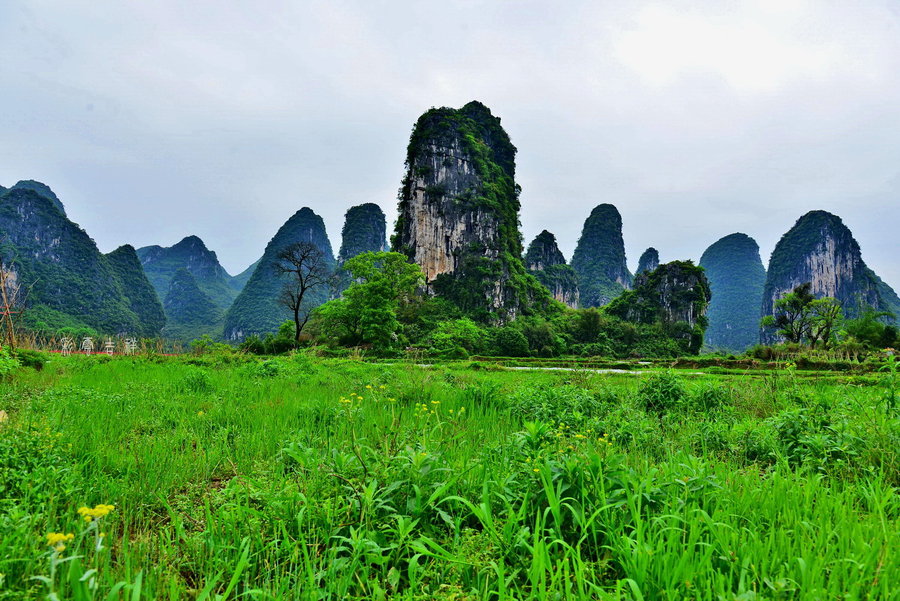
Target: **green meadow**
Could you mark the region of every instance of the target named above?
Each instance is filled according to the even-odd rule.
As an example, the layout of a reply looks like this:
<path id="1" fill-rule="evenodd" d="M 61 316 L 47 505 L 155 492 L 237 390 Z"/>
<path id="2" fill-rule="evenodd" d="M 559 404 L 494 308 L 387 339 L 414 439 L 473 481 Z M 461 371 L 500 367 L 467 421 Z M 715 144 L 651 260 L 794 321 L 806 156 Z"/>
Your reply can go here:
<path id="1" fill-rule="evenodd" d="M 442 599 L 446 600 L 579 599 L 663 600 L 900 599 L 900 422 L 894 373 L 804 372 L 793 367 L 712 374 L 708 370 L 637 366 L 623 374 L 584 369 L 511 369 L 470 361 L 429 366 L 318 358 L 302 353 L 267 360 L 228 353 L 189 357 L 53 357 L 40 370 L 19 367 L 0 383 L 0 534 L 0 599 L 146 600 L 153 599 Z"/>

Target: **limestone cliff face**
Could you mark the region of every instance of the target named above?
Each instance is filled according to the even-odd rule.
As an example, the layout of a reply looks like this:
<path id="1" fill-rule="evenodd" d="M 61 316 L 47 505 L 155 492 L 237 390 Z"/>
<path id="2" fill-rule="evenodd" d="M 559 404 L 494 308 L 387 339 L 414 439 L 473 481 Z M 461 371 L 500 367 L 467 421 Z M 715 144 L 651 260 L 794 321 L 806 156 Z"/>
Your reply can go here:
<path id="1" fill-rule="evenodd" d="M 602 204 L 595 207 L 585 222 L 582 232 L 572 258 L 571 264 L 578 273 L 581 305 L 585 307 L 593 307 L 605 305 L 631 287 L 632 277 L 627 267 L 622 230 L 622 219 L 617 209 L 611 204 Z"/>
<path id="2" fill-rule="evenodd" d="M 659 265 L 659 256 L 658 252 L 655 248 L 651 247 L 646 249 L 640 257 L 637 270 L 635 274 L 636 275 L 646 272 L 654 271 Z"/>
<path id="3" fill-rule="evenodd" d="M 406 173 L 400 195 L 397 224 L 393 241 L 394 250 L 405 254 L 422 268 L 431 291 L 449 299 L 471 316 L 487 321 L 503 321 L 549 306 L 549 295 L 525 269 L 521 259 L 522 245 L 518 229 L 519 189 L 515 182 L 515 149 L 497 118 L 481 103 L 471 102 L 460 109 L 432 109 L 420 117 L 412 133 L 407 153 Z"/>
<path id="4" fill-rule="evenodd" d="M 735 233 L 722 238 L 706 249 L 701 257 L 699 265 L 704 268 L 712 294 L 708 315 L 709 323 L 705 338 L 707 346 L 713 349 L 741 352 L 758 342 L 759 320 L 759 311 L 766 275 L 755 240 L 743 233 Z"/>
<path id="5" fill-rule="evenodd" d="M 551 293 L 554 299 L 572 308 L 578 308 L 579 299 L 577 273 L 571 266 L 567 265 L 564 257 L 557 244 L 556 237 L 545 229 L 533 240 L 529 246 L 524 259 L 526 267 Z"/>
<path id="6" fill-rule="evenodd" d="M 802 283 L 811 282 L 811 291 L 817 297 L 834 297 L 843 304 L 845 315 L 853 316 L 858 313 L 861 305 L 896 313 L 900 308 L 900 299 L 893 290 L 868 268 L 862 259 L 859 244 L 839 217 L 824 211 L 811 211 L 800 218 L 792 228 L 780 239 L 771 256 L 762 301 L 761 316 L 772 315 L 775 301 Z M 774 332 L 763 331 L 760 338 L 765 342 L 774 342 Z"/>
<path id="7" fill-rule="evenodd" d="M 635 280 L 633 289 L 623 293 L 606 307 L 606 312 L 631 322 L 647 324 L 660 324 L 670 336 L 680 341 L 687 352 L 696 353 L 702 347 L 704 334 L 707 323 L 706 313 L 711 296 L 709 285 L 702 268 L 697 267 L 690 261 L 675 261 L 660 266 L 656 270 L 638 275 Z"/>

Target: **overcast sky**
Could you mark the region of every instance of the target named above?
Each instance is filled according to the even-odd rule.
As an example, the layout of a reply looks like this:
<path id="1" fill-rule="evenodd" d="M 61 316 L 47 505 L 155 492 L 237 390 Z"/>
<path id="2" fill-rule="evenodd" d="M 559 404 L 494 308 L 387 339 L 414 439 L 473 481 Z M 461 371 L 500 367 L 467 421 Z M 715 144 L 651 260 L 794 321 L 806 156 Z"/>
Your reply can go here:
<path id="1" fill-rule="evenodd" d="M 0 183 L 8 187 L 21 179 L 39 179 L 56 190 L 68 212 L 107 252 L 123 243 L 171 245 L 189 234 L 199 235 L 233 275 L 257 259 L 277 228 L 303 205 L 323 215 L 336 253 L 345 209 L 363 202 L 379 203 L 393 223 L 408 136 L 417 117 L 428 108 L 481 100 L 499 117 L 518 149 L 517 180 L 523 186 L 521 220 L 526 244 L 543 228 L 555 233 L 566 256 L 570 257 L 587 214 L 598 203 L 612 203 L 622 212 L 627 255 L 632 270 L 645 247 L 656 246 L 662 260 L 695 259 L 716 239 L 739 230 L 757 239 L 765 263 L 779 237 L 807 210 L 824 209 L 840 215 L 859 241 L 867 263 L 897 289 L 900 283 L 900 10 L 896 1 L 626 2 L 468 1 L 246 2 L 241 1 L 0 1 Z"/>

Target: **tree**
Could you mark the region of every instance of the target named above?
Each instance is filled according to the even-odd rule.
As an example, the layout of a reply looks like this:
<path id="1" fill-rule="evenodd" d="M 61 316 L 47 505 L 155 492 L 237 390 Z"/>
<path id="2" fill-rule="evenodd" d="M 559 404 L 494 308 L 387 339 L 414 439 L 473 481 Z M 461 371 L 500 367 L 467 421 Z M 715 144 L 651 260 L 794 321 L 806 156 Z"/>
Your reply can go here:
<path id="1" fill-rule="evenodd" d="M 775 302 L 774 309 L 774 315 L 764 317 L 761 324 L 765 327 L 778 327 L 778 334 L 784 337 L 788 342 L 799 343 L 807 333 L 809 325 L 809 314 L 808 307 L 815 299 L 811 292 L 811 283 L 804 283 L 794 288 L 792 292 L 786 294 Z"/>
<path id="2" fill-rule="evenodd" d="M 895 318 L 893 313 L 885 311 L 879 311 L 870 306 L 865 306 L 856 318 L 847 320 L 845 324 L 845 334 L 872 347 L 881 348 L 892 346 L 897 338 L 897 331 L 895 326 L 885 323 Z"/>
<path id="3" fill-rule="evenodd" d="M 843 318 L 842 308 L 840 302 L 834 298 L 827 297 L 814 300 L 807 305 L 807 337 L 811 346 L 815 346 L 820 340 L 823 348 L 827 350 Z"/>
<path id="4" fill-rule="evenodd" d="M 329 301 L 316 310 L 327 330 L 348 344 L 369 344 L 378 349 L 386 349 L 396 345 L 400 326 L 397 315 L 401 307 L 411 301 L 418 287 L 424 283 L 424 277 L 418 265 L 409 262 L 404 254 L 386 252 L 365 252 L 347 260 L 343 267 L 352 275 L 352 282 L 340 299 Z"/>
<path id="5" fill-rule="evenodd" d="M 333 278 L 333 273 L 325 255 L 316 245 L 309 242 L 298 242 L 288 246 L 278 253 L 272 266 L 280 276 L 290 276 L 290 281 L 286 282 L 278 298 L 278 302 L 290 309 L 293 315 L 295 343 L 300 341 L 300 334 L 310 317 L 311 308 L 303 303 L 310 290 L 331 285 Z"/>
<path id="6" fill-rule="evenodd" d="M 4 339 L 11 348 L 16 348 L 16 335 L 17 323 L 23 313 L 27 291 L 22 285 L 12 264 L 0 256 L 0 326 L 4 331 L 4 335 L 0 337 L 0 347 Z"/>

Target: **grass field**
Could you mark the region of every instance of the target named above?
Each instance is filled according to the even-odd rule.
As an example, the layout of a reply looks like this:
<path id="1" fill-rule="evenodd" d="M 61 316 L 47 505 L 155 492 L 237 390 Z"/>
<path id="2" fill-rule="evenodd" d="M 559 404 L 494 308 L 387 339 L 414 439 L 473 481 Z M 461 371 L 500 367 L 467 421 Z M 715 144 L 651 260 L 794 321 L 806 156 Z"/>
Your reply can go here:
<path id="1" fill-rule="evenodd" d="M 264 360 L 236 356 L 185 358 L 54 357 L 43 370 L 22 369 L 0 384 L 0 406 L 10 417 L 0 425 L 0 598 L 117 599 L 735 599 L 900 599 L 900 419 L 890 400 L 889 374 L 798 373 L 793 369 L 751 374 L 697 375 L 696 371 L 607 374 L 584 371 L 506 370 L 463 363 L 426 367 L 297 356 Z"/>

